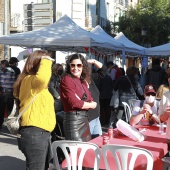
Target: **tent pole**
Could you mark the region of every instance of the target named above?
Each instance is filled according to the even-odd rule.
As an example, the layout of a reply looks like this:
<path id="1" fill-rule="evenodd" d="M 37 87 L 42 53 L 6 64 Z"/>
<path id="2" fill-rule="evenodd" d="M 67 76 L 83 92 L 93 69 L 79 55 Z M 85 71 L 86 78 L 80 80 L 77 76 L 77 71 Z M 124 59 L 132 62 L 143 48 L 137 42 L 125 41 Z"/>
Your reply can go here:
<path id="1" fill-rule="evenodd" d="M 125 71 L 126 69 L 126 57 L 124 49 L 122 51 L 122 64 Z"/>

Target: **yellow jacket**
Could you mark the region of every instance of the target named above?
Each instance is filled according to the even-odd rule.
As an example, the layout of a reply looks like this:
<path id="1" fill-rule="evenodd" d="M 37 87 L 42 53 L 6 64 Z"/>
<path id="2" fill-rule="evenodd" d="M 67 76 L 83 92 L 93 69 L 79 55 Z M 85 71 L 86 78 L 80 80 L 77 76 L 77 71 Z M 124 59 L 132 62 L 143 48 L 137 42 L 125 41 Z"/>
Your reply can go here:
<path id="1" fill-rule="evenodd" d="M 35 100 L 34 101 L 23 114 L 21 118 L 21 126 L 33 126 L 41 128 L 50 132 L 53 130 L 56 124 L 56 120 L 54 108 L 54 100 L 51 94 L 48 90 L 48 85 L 51 75 L 51 67 L 52 63 L 51 61 L 46 59 L 42 59 L 40 63 L 40 66 L 38 71 L 36 75 L 29 75 L 25 77 L 22 81 L 20 88 L 19 98 L 20 102 L 20 112 L 29 105 L 29 104 L 36 94 L 38 94 Z"/>

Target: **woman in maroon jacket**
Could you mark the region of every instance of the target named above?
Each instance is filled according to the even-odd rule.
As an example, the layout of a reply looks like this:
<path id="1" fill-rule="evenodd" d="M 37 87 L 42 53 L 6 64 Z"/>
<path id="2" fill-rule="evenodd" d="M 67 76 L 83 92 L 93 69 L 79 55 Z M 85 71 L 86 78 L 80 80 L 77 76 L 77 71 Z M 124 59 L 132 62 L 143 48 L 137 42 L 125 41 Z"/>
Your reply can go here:
<path id="1" fill-rule="evenodd" d="M 66 60 L 66 74 L 62 79 L 61 83 L 60 84 L 60 94 L 61 98 L 64 108 L 65 113 L 64 114 L 64 120 L 63 122 L 64 132 L 66 139 L 67 140 L 84 141 L 88 141 L 92 138 L 91 137 L 89 126 L 87 110 L 96 108 L 97 104 L 98 103 L 94 102 L 88 89 L 88 83 L 85 81 L 88 76 L 90 76 L 90 70 L 91 70 L 88 65 L 87 60 L 80 54 L 74 54 L 69 56 L 68 56 Z"/>

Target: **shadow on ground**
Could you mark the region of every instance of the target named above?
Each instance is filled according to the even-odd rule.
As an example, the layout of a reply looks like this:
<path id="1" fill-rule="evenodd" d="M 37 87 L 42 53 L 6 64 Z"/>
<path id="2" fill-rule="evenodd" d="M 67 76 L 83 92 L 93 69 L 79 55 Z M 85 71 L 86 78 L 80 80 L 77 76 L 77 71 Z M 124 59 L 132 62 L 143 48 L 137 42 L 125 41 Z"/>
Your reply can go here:
<path id="1" fill-rule="evenodd" d="M 2 170 L 22 170 L 26 169 L 25 165 L 25 161 L 22 160 L 14 157 L 8 156 L 0 156 L 0 167 L 4 167 L 3 168 Z"/>
<path id="2" fill-rule="evenodd" d="M 17 140 L 16 136 L 10 134 L 10 133 L 6 127 L 3 127 L 0 131 L 0 142 L 3 143 L 14 145 L 17 145 Z"/>

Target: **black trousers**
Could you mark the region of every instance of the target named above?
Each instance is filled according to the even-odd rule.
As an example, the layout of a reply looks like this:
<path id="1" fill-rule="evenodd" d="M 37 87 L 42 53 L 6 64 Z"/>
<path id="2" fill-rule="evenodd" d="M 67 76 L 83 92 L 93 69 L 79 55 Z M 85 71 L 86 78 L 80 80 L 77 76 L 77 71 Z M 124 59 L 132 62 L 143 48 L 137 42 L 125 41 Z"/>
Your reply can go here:
<path id="1" fill-rule="evenodd" d="M 110 120 L 111 111 L 110 106 L 110 100 L 112 99 L 100 99 L 100 121 L 102 125 L 107 124 L 109 124 Z"/>
<path id="2" fill-rule="evenodd" d="M 29 128 L 29 126 L 27 127 L 22 127 L 19 129 L 19 133 L 21 136 L 21 138 L 18 138 L 18 148 L 22 151 L 26 158 L 26 170 L 48 170 L 49 166 L 49 162 L 52 158 L 51 141 L 51 136 L 50 132 L 48 132 L 40 128 L 31 126 Z"/>
<path id="3" fill-rule="evenodd" d="M 1 127 L 4 121 L 4 116 L 5 110 L 7 107 L 7 114 L 9 115 L 12 110 L 14 101 L 13 92 L 3 92 L 5 93 L 1 93 L 0 96 L 0 125 Z"/>

